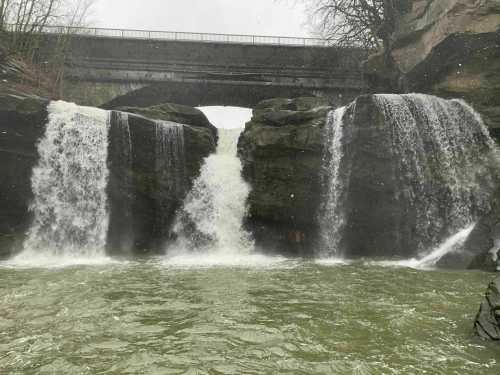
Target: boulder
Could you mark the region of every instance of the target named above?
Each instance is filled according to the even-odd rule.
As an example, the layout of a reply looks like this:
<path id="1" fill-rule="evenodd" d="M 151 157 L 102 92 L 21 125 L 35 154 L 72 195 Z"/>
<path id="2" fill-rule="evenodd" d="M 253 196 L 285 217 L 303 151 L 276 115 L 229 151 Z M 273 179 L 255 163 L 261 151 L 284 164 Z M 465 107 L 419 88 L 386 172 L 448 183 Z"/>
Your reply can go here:
<path id="1" fill-rule="evenodd" d="M 244 178 L 253 186 L 248 200 L 249 208 L 248 226 L 254 234 L 258 246 L 287 253 L 307 255 L 312 253 L 311 247 L 315 236 L 316 226 L 316 214 L 320 199 L 320 179 L 319 172 L 322 164 L 323 142 L 323 129 L 325 125 L 327 113 L 331 110 L 323 98 L 305 98 L 287 99 L 282 98 L 263 101 L 257 105 L 253 112 L 252 120 L 247 124 L 238 142 L 238 154 L 242 162 Z"/>
<path id="2" fill-rule="evenodd" d="M 496 278 L 488 287 L 484 300 L 481 305 L 474 324 L 475 331 L 478 336 L 484 339 L 498 341 L 500 340 L 500 278 Z"/>

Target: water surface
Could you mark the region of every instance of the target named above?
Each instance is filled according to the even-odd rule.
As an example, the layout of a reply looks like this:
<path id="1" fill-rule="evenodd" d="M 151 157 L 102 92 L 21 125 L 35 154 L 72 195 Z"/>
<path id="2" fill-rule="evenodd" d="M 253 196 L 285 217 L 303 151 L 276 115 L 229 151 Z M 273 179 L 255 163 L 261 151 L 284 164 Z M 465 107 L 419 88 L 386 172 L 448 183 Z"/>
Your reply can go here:
<path id="1" fill-rule="evenodd" d="M 13 374 L 366 374 L 500 374 L 500 347 L 480 341 L 473 336 L 472 323 L 487 284 L 495 275 L 478 272 L 451 272 L 423 271 L 374 265 L 302 262 L 275 259 L 266 263 L 260 259 L 246 268 L 244 263 L 205 267 L 195 262 L 152 261 L 148 262 L 49 268 L 0 267 L 0 373 Z"/>

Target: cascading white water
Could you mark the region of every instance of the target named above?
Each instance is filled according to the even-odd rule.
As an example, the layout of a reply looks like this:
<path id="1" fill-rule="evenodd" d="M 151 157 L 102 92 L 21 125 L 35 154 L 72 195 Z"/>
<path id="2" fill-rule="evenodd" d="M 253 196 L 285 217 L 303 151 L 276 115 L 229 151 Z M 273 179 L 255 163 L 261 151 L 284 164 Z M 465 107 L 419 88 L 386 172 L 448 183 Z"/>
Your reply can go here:
<path id="1" fill-rule="evenodd" d="M 24 245 L 24 250 L 16 259 L 21 261 L 33 258 L 49 257 L 68 258 L 90 258 L 104 256 L 108 224 L 108 203 L 106 190 L 109 172 L 107 166 L 109 117 L 106 111 L 58 101 L 51 103 L 48 107 L 49 116 L 44 137 L 38 143 L 39 162 L 33 171 L 31 182 L 34 200 L 31 206 L 33 222 Z"/>
<path id="2" fill-rule="evenodd" d="M 182 124 L 166 121 L 157 120 L 155 123 L 156 141 L 155 152 L 155 170 L 157 179 L 163 188 L 167 188 L 177 197 L 181 196 L 184 191 L 185 177 L 184 142 L 184 128 Z"/>
<path id="3" fill-rule="evenodd" d="M 384 117 L 384 123 L 380 131 L 390 137 L 389 141 L 377 149 L 378 155 L 383 155 L 388 164 L 383 173 L 392 176 L 392 180 L 385 178 L 392 186 L 384 186 L 384 192 L 392 192 L 393 198 L 387 194 L 382 198 L 397 204 L 397 216 L 399 229 L 386 228 L 385 231 L 398 231 L 394 236 L 394 241 L 410 244 L 423 259 L 429 254 L 429 249 L 452 251 L 458 246 L 438 247 L 448 238 L 454 239 L 456 233 L 466 233 L 463 229 L 475 223 L 480 215 L 488 211 L 490 195 L 496 185 L 495 174 L 492 170 L 493 159 L 497 160 L 494 144 L 480 116 L 462 100 L 447 100 L 432 96 L 420 94 L 390 95 L 375 95 L 370 105 L 375 105 Z M 359 138 L 366 151 L 361 157 L 370 157 L 368 148 L 373 148 L 371 134 L 377 130 L 366 124 L 360 125 L 349 115 L 356 112 L 354 102 L 351 107 L 339 109 L 329 115 L 326 131 L 326 142 L 323 175 L 325 193 L 320 218 L 322 256 L 348 255 L 339 251 L 339 244 L 345 234 L 345 228 L 349 228 L 349 241 L 355 236 L 364 236 L 370 233 L 357 233 L 344 211 L 345 207 L 350 207 L 350 212 L 359 222 L 363 209 L 351 196 L 350 189 L 362 189 L 359 183 L 365 177 L 353 176 L 350 166 L 354 159 Z M 382 223 L 362 219 L 363 228 L 369 231 L 373 226 L 380 233 Z M 343 135 L 350 126 L 355 126 L 349 133 L 349 152 L 345 151 Z M 363 173 L 362 166 L 358 163 L 356 173 Z M 351 186 L 353 177 L 357 178 L 358 185 Z"/>
<path id="4" fill-rule="evenodd" d="M 241 175 L 242 165 L 236 154 L 237 150 L 237 141 L 242 129 L 219 129 L 219 142 L 216 153 L 206 158 L 199 177 L 185 200 L 184 206 L 177 220 L 174 230 L 180 236 L 173 248 L 181 252 L 190 252 L 194 251 L 222 255 L 236 255 L 249 254 L 253 248 L 253 243 L 249 234 L 243 229 L 243 223 L 246 212 L 246 200 L 250 191 L 248 184 L 244 181 Z"/>
<path id="5" fill-rule="evenodd" d="M 339 247 L 342 228 L 345 222 L 345 217 L 341 207 L 341 196 L 343 192 L 342 180 L 340 177 L 340 166 L 343 155 L 342 143 L 344 122 L 343 121 L 346 111 L 346 107 L 342 107 L 334 111 L 331 111 L 328 115 L 326 123 L 325 150 L 323 164 L 324 187 L 326 187 L 323 198 L 323 202 L 318 219 L 320 231 L 320 256 L 329 256 L 338 257 L 342 254 Z"/>
<path id="6" fill-rule="evenodd" d="M 399 160 L 399 175 L 408 195 L 411 207 L 416 211 L 416 221 L 415 232 L 417 237 L 428 238 L 435 247 L 443 240 L 443 235 L 451 236 L 462 228 L 468 227 L 476 221 L 478 213 L 486 211 L 489 206 L 489 193 L 494 185 L 493 176 L 483 169 L 489 164 L 485 159 L 491 155 L 494 145 L 480 116 L 462 100 L 446 100 L 432 96 L 420 94 L 409 95 L 375 95 L 376 100 L 382 109 L 386 119 L 393 125 L 393 144 L 394 154 Z M 417 249 L 421 252 L 427 252 L 423 241 Z"/>
<path id="7" fill-rule="evenodd" d="M 162 192 L 163 199 L 159 199 L 158 205 L 154 219 L 154 231 L 166 239 L 169 227 L 168 224 L 171 220 L 172 205 L 174 201 L 181 200 L 184 196 L 186 183 L 185 160 L 184 125 L 177 123 L 157 120 L 155 124 L 155 175 L 156 189 Z"/>

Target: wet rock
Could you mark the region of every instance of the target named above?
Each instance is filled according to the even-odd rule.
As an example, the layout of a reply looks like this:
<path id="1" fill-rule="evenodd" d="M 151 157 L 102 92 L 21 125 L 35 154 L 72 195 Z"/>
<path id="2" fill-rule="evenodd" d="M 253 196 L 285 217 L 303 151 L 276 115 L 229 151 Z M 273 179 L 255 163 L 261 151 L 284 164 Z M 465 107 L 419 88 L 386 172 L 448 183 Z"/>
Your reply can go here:
<path id="1" fill-rule="evenodd" d="M 36 142 L 44 132 L 47 115 L 46 109 L 47 101 L 41 98 L 33 96 L 8 94 L 1 94 L 0 99 L 0 229 L 0 258 L 9 256 L 12 249 L 21 242 L 30 222 L 30 215 L 28 211 L 28 207 L 32 199 L 31 184 L 31 171 L 37 160 Z"/>
<path id="2" fill-rule="evenodd" d="M 257 245 L 269 249 L 276 249 L 282 252 L 297 254 L 311 254 L 311 248 L 316 228 L 316 214 L 320 199 L 320 188 L 319 173 L 322 161 L 323 141 L 323 129 L 325 125 L 327 112 L 331 109 L 322 98 L 308 98 L 286 99 L 282 98 L 263 101 L 257 105 L 253 112 L 253 118 L 247 125 L 239 140 L 238 153 L 243 165 L 243 175 L 253 188 L 248 199 L 250 216 L 248 223 L 256 238 Z"/>
<path id="3" fill-rule="evenodd" d="M 500 340 L 500 277 L 491 282 L 487 289 L 484 301 L 482 303 L 474 324 L 474 328 L 477 335 L 484 339 L 497 341 Z"/>
<path id="4" fill-rule="evenodd" d="M 210 130 L 215 138 L 217 137 L 217 130 L 215 126 L 211 124 L 203 112 L 196 108 L 179 104 L 169 103 L 162 104 L 149 107 L 120 107 L 110 108 L 119 111 L 137 114 L 150 119 L 155 119 L 174 122 L 193 126 L 206 128 Z"/>
<path id="5" fill-rule="evenodd" d="M 166 147 L 180 148 L 179 153 L 172 149 L 172 154 L 160 156 L 156 154 L 158 149 L 157 122 L 148 118 L 132 114 L 127 115 L 130 137 L 129 144 L 124 145 L 124 130 L 120 125 L 115 111 L 111 125 L 110 150 L 109 154 L 110 164 L 110 173 L 109 192 L 111 211 L 111 219 L 108 240 L 109 252 L 116 254 L 138 253 L 145 254 L 161 252 L 164 244 L 168 241 L 171 227 L 176 213 L 190 189 L 194 180 L 198 177 L 204 158 L 216 150 L 216 140 L 210 127 L 200 127 L 182 124 L 182 140 L 170 140 Z M 131 147 L 131 157 L 124 157 L 122 151 L 123 147 Z"/>

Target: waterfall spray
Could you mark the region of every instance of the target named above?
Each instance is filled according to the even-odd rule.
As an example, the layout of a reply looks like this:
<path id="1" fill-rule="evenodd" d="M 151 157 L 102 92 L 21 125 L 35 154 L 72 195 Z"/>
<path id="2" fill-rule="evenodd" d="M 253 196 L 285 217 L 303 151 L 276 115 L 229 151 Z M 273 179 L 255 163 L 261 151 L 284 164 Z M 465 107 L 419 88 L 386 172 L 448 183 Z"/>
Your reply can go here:
<path id="1" fill-rule="evenodd" d="M 17 258 L 28 259 L 32 257 L 70 257 L 90 258 L 104 256 L 108 223 L 108 204 L 106 190 L 109 172 L 107 168 L 109 112 L 94 108 L 83 107 L 63 102 L 53 102 L 48 106 L 49 117 L 44 136 L 38 144 L 39 161 L 33 172 L 31 182 L 34 200 L 30 208 L 34 219 L 24 244 L 24 250 Z"/>
<path id="2" fill-rule="evenodd" d="M 246 200 L 250 191 L 248 186 L 241 177 L 241 163 L 236 154 L 236 146 L 241 129 L 227 130 L 219 129 L 219 142 L 216 154 L 210 156 L 206 159 L 201 171 L 200 177 L 195 181 L 192 189 L 187 197 L 174 229 L 179 234 L 179 239 L 174 247 L 178 250 L 214 253 L 225 255 L 230 254 L 236 255 L 250 253 L 253 248 L 253 243 L 249 234 L 243 228 L 243 222 L 246 212 Z"/>

